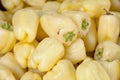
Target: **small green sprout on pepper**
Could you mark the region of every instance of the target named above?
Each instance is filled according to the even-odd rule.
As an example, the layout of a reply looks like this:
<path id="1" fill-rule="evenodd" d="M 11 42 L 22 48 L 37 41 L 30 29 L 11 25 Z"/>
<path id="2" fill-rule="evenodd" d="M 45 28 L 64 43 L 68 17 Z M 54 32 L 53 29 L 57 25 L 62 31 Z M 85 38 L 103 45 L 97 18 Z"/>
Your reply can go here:
<path id="1" fill-rule="evenodd" d="M 82 22 L 82 29 L 85 30 L 87 28 L 88 24 L 88 23 L 85 18 Z"/>
<path id="2" fill-rule="evenodd" d="M 65 42 L 72 41 L 72 40 L 75 35 L 73 32 L 68 32 L 63 35 L 63 36 L 65 40 Z"/>
<path id="3" fill-rule="evenodd" d="M 11 31 L 13 31 L 13 30 L 10 25 L 10 23 L 9 25 L 6 21 L 5 23 L 3 23 L 1 27 L 4 29 Z"/>
<path id="4" fill-rule="evenodd" d="M 108 60 L 105 61 L 110 62 L 112 61 L 108 59 Z"/>
<path id="5" fill-rule="evenodd" d="M 97 55 L 95 55 L 99 58 L 98 59 L 102 58 L 103 52 L 103 48 L 99 48 L 98 51 Z"/>

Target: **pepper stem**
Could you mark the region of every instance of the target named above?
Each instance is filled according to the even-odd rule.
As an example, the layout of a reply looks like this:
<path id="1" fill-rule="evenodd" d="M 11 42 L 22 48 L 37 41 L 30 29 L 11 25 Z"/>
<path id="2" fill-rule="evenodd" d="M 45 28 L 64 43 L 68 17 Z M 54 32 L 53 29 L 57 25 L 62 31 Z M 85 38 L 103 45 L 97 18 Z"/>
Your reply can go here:
<path id="1" fill-rule="evenodd" d="M 87 28 L 88 24 L 85 18 L 82 22 L 82 29 L 85 30 Z"/>
<path id="2" fill-rule="evenodd" d="M 68 32 L 63 35 L 63 36 L 65 40 L 65 42 L 72 41 L 72 40 L 75 35 L 73 32 Z"/>
<path id="3" fill-rule="evenodd" d="M 1 27 L 4 29 L 11 31 L 13 31 L 13 30 L 10 25 L 9 23 L 5 22 L 4 22 Z"/>

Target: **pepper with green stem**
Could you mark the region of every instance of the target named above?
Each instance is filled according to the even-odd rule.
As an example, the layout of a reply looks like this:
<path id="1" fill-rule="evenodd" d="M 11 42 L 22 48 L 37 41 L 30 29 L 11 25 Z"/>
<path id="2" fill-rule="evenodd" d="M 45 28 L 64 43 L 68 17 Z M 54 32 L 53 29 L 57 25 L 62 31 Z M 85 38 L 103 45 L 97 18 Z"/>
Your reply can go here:
<path id="1" fill-rule="evenodd" d="M 72 40 L 75 35 L 73 32 L 68 32 L 63 35 L 63 36 L 65 40 L 65 42 L 72 41 Z"/>
<path id="2" fill-rule="evenodd" d="M 1 27 L 4 29 L 11 31 L 13 31 L 13 30 L 10 25 L 9 23 L 5 22 L 4 22 Z"/>
<path id="3" fill-rule="evenodd" d="M 88 23 L 85 18 L 82 22 L 82 29 L 85 30 L 87 28 L 88 24 Z"/>
<path id="4" fill-rule="evenodd" d="M 99 48 L 98 51 L 97 55 L 95 55 L 99 58 L 97 59 L 101 59 L 103 54 L 103 48 Z"/>

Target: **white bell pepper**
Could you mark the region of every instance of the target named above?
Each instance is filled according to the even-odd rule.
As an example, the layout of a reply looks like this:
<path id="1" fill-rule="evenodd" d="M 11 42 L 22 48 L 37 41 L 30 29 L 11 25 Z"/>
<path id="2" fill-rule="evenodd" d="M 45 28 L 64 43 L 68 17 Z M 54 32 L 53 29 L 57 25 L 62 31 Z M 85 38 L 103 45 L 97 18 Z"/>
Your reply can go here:
<path id="1" fill-rule="evenodd" d="M 70 17 L 77 26 L 79 34 L 78 32 L 78 35 L 81 37 L 85 37 L 89 31 L 91 26 L 91 20 L 90 16 L 86 13 L 81 11 L 67 11 L 62 14 L 64 15 Z"/>
<path id="2" fill-rule="evenodd" d="M 120 54 L 119 56 L 120 52 L 120 46 L 117 44 L 111 41 L 106 41 L 99 43 L 97 46 L 97 47 L 95 51 L 94 58 L 97 60 L 103 60 L 112 61 L 116 59 L 120 60 Z"/>
<path id="3" fill-rule="evenodd" d="M 76 70 L 76 80 L 111 80 L 108 74 L 105 70 L 101 64 L 96 61 L 89 58 L 87 58 L 80 64 L 79 65 Z"/>
<path id="4" fill-rule="evenodd" d="M 1 2 L 5 9 L 8 10 L 8 11 L 13 13 L 18 10 L 23 8 L 24 4 L 23 0 L 1 0 Z"/>
<path id="5" fill-rule="evenodd" d="M 39 43 L 36 41 L 32 42 L 34 43 L 30 43 L 20 42 L 16 43 L 14 47 L 14 54 L 16 59 L 22 68 L 27 68 L 28 66 L 28 61 L 31 54 L 35 52 L 34 51 L 37 45 L 35 45 Z"/>
<path id="6" fill-rule="evenodd" d="M 48 36 L 53 37 L 54 37 L 64 44 L 66 45 L 70 45 L 77 37 L 78 32 L 77 28 L 75 24 L 69 17 L 61 15 L 56 13 L 57 14 L 44 14 L 42 17 L 41 15 L 40 22 L 43 29 L 48 35 Z"/>
<path id="7" fill-rule="evenodd" d="M 37 31 L 39 23 L 39 17 L 35 11 L 31 9 L 25 8 L 27 9 L 23 9 L 16 11 L 14 15 L 13 14 L 12 24 L 13 22 L 14 31 L 16 38 L 21 41 L 26 42 L 33 42 L 35 40 L 37 33 Z"/>
<path id="8" fill-rule="evenodd" d="M 91 20 L 91 25 L 90 29 L 88 33 L 83 39 L 85 45 L 86 51 L 87 52 L 93 52 L 95 50 L 97 43 L 97 32 L 96 25 L 94 20 Z"/>
<path id="9" fill-rule="evenodd" d="M 54 66 L 52 70 L 48 71 L 43 77 L 43 80 L 76 80 L 75 73 L 75 69 L 73 65 L 69 60 L 63 60 L 65 59 L 61 60 L 55 65 L 57 66 Z"/>
<path id="10" fill-rule="evenodd" d="M 97 18 L 103 14 L 104 14 L 106 9 L 108 12 L 110 10 L 111 4 L 110 0 L 102 0 L 104 1 L 98 0 L 79 0 L 81 4 L 81 8 L 82 8 L 84 12 L 86 12 L 93 18 Z M 104 9 L 105 9 L 105 10 L 104 10 Z"/>
<path id="11" fill-rule="evenodd" d="M 77 39 L 69 46 L 65 48 L 65 54 L 64 58 L 69 60 L 74 64 L 80 63 L 80 62 L 86 58 L 86 51 L 83 40 L 79 38 Z"/>
<path id="12" fill-rule="evenodd" d="M 38 69 L 42 72 L 44 72 L 48 71 L 61 59 L 64 55 L 64 45 L 63 47 L 62 43 L 60 43 L 57 39 L 50 37 L 46 37 L 48 38 L 44 38 L 38 45 L 35 50 L 33 54 L 30 55 L 30 58 L 28 63 L 28 67 L 30 68 L 34 68 Z"/>
<path id="13" fill-rule="evenodd" d="M 101 61 L 100 59 L 99 63 L 101 63 L 101 64 L 105 69 L 109 75 L 111 80 L 119 80 L 120 78 L 120 61 L 118 60 L 113 60 L 112 62 L 106 61 Z"/>
<path id="14" fill-rule="evenodd" d="M 0 24 L 0 56 L 10 51 L 11 51 L 14 46 L 16 42 L 16 38 L 11 25 L 7 22 L 6 21 L 2 21 Z"/>
<path id="15" fill-rule="evenodd" d="M 16 80 L 15 76 L 14 75 L 8 68 L 0 64 L 0 80 Z"/>
<path id="16" fill-rule="evenodd" d="M 9 68 L 11 72 L 15 75 L 16 79 L 20 79 L 20 77 L 24 74 L 24 70 L 19 64 L 16 60 L 13 53 L 9 52 L 8 53 L 1 57 L 0 60 L 0 64 L 1 64 L 8 68 L 8 70 Z"/>
<path id="17" fill-rule="evenodd" d="M 119 19 L 116 15 L 113 14 L 108 12 L 108 13 L 105 14 L 100 16 L 99 18 L 98 27 L 98 41 L 99 43 L 106 40 L 110 40 L 114 42 L 118 42 L 117 41 L 119 34 L 120 30 L 119 32 L 120 28 L 119 30 L 120 27 L 118 26 L 120 26 Z"/>

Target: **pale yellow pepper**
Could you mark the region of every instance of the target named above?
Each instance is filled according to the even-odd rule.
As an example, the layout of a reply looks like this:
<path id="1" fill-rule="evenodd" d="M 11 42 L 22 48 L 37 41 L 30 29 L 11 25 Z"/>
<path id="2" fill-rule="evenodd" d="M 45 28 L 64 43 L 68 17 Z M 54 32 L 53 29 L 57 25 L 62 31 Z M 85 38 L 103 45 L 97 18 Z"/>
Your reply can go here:
<path id="1" fill-rule="evenodd" d="M 86 58 L 86 49 L 84 43 L 82 39 L 79 38 L 77 39 L 69 46 L 65 47 L 65 54 L 64 58 L 69 60 L 74 64 L 80 63 L 82 61 Z"/>
<path id="2" fill-rule="evenodd" d="M 18 10 L 23 8 L 24 7 L 24 3 L 23 0 L 1 0 L 1 2 L 5 9 L 12 13 L 13 13 Z"/>
<path id="3" fill-rule="evenodd" d="M 31 54 L 30 57 L 28 64 L 28 67 L 31 68 L 39 69 L 39 71 L 44 72 L 46 72 L 50 70 L 50 68 L 51 70 L 53 66 L 62 58 L 63 58 L 64 54 L 64 45 L 63 47 L 62 43 L 60 43 L 57 39 L 50 37 L 46 37 L 48 38 L 45 38 L 39 43 L 34 52 L 34 53 Z"/>
<path id="4" fill-rule="evenodd" d="M 5 21 L 0 21 L 1 22 L 0 25 L 0 55 L 2 55 L 6 53 L 7 52 L 11 51 L 16 42 L 16 38 L 14 32 L 11 30 L 13 30 L 11 25 Z"/>
<path id="5" fill-rule="evenodd" d="M 96 61 L 89 58 L 87 58 L 80 64 L 79 64 L 76 70 L 76 80 L 111 80 L 107 72 L 106 72 L 104 68 L 101 64 Z"/>
<path id="6" fill-rule="evenodd" d="M 20 79 L 20 77 L 24 74 L 24 70 L 19 64 L 16 60 L 13 53 L 9 52 L 8 53 L 1 57 L 0 60 L 0 64 L 4 65 L 6 67 L 15 75 L 16 79 Z"/>
<path id="7" fill-rule="evenodd" d="M 45 14 L 41 16 L 40 21 L 41 25 L 43 29 L 48 35 L 48 36 L 53 37 L 54 37 L 64 44 L 65 45 L 67 46 L 71 44 L 77 37 L 78 31 L 77 27 L 73 21 L 68 17 L 60 14 L 54 13 L 52 14 Z"/>
<path id="8" fill-rule="evenodd" d="M 94 57 L 96 60 L 103 60 L 112 61 L 116 59 L 120 60 L 120 54 L 119 56 L 120 52 L 120 46 L 117 44 L 111 41 L 106 41 L 99 43 L 96 48 L 95 52 Z"/>
<path id="9" fill-rule="evenodd" d="M 6 67 L 4 65 L 0 64 L 0 80 L 16 80 L 16 79 L 13 73 Z"/>
<path id="10" fill-rule="evenodd" d="M 57 66 L 54 66 L 52 70 L 48 71 L 43 77 L 43 80 L 76 80 L 75 73 L 75 69 L 72 63 L 68 60 L 62 59 L 64 60 L 57 61 L 59 62 L 55 65 Z"/>
<path id="11" fill-rule="evenodd" d="M 94 18 L 97 18 L 106 12 L 105 11 L 106 9 L 108 12 L 110 10 L 111 4 L 110 0 L 101 0 L 103 1 L 99 0 L 79 0 L 81 4 L 81 7 L 85 13 L 86 11 L 90 16 Z M 105 10 L 104 10 L 104 9 L 105 9 Z"/>
<path id="12" fill-rule="evenodd" d="M 35 52 L 34 51 L 37 45 L 35 45 L 39 43 L 36 41 L 35 41 L 31 43 L 20 42 L 16 43 L 14 47 L 14 54 L 16 59 L 22 68 L 27 68 L 28 66 L 28 61 L 31 54 Z"/>
<path id="13" fill-rule="evenodd" d="M 105 14 L 100 16 L 99 18 L 98 27 L 98 36 L 97 34 L 98 38 L 98 41 L 99 43 L 105 41 L 105 40 L 109 40 L 115 42 L 116 44 L 119 34 L 120 30 L 119 32 L 120 28 L 119 30 L 120 27 L 118 26 L 120 26 L 119 19 L 117 16 L 113 14 L 108 12 L 108 13 Z"/>
<path id="14" fill-rule="evenodd" d="M 97 43 L 97 31 L 96 26 L 98 25 L 96 25 L 94 20 L 92 18 L 91 22 L 91 26 L 89 31 L 87 35 L 83 38 L 84 44 L 85 44 L 86 52 L 93 52 L 95 50 Z"/>
<path id="15" fill-rule="evenodd" d="M 61 13 L 66 16 L 71 18 L 76 25 L 78 30 L 78 36 L 82 38 L 86 36 L 90 29 L 91 25 L 91 20 L 90 16 L 86 13 L 81 11 L 68 11 Z"/>
<path id="16" fill-rule="evenodd" d="M 27 9 L 23 9 L 16 11 L 17 12 L 13 15 L 12 24 L 13 22 L 14 31 L 16 38 L 21 41 L 26 42 L 33 42 L 35 40 L 37 33 L 37 31 L 39 23 L 39 17 L 35 11 L 29 8 L 25 8 Z"/>
<path id="17" fill-rule="evenodd" d="M 116 59 L 117 60 L 110 61 L 112 62 L 106 61 L 101 61 L 100 59 L 99 63 L 101 63 L 101 64 L 105 69 L 109 75 L 111 80 L 119 80 L 120 78 L 120 61 Z"/>

